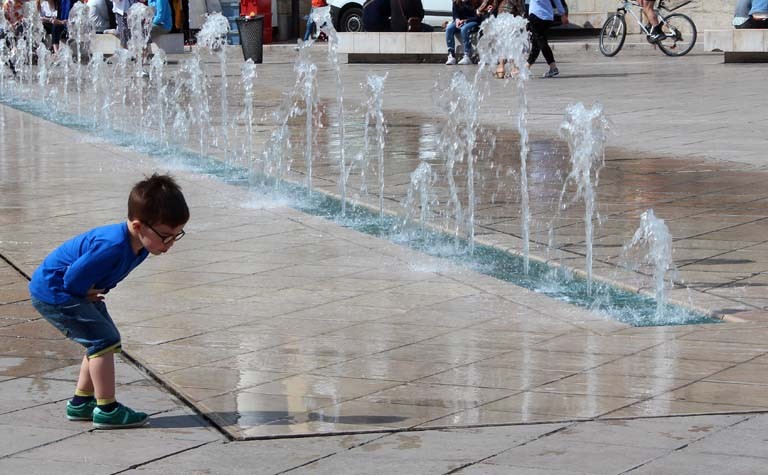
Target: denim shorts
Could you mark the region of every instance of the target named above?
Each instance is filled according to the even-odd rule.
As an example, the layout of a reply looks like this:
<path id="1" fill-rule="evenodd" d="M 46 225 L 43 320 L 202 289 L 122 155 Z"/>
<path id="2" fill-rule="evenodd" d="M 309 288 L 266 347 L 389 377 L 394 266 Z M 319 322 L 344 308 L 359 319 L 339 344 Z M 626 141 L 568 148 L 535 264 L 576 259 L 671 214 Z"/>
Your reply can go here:
<path id="1" fill-rule="evenodd" d="M 80 344 L 86 348 L 88 358 L 94 358 L 110 352 L 119 352 L 121 348 L 121 338 L 118 330 L 107 310 L 106 306 L 102 301 L 92 302 L 84 299 L 71 301 L 63 304 L 49 304 L 32 297 L 32 303 L 36 310 L 50 323 L 60 331 L 68 338 Z"/>

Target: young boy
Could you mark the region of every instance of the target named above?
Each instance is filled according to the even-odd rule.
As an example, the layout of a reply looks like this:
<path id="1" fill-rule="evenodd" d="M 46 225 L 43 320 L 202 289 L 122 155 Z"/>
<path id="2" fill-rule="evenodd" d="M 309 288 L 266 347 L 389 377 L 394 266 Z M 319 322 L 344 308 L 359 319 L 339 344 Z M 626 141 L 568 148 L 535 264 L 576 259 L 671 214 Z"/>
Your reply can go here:
<path id="1" fill-rule="evenodd" d="M 189 211 L 180 188 L 170 176 L 154 174 L 133 186 L 128 199 L 128 221 L 97 227 L 66 242 L 50 254 L 36 270 L 29 285 L 33 305 L 44 318 L 69 338 L 86 348 L 74 397 L 67 403 L 66 414 L 69 420 L 92 420 L 95 428 L 106 429 L 138 427 L 147 423 L 148 415 L 129 408 L 115 401 L 115 378 L 114 353 L 121 351 L 120 335 L 106 308 L 103 296 L 121 281 L 150 254 L 159 255 L 168 251 L 185 233 L 183 229 L 189 218 Z"/>

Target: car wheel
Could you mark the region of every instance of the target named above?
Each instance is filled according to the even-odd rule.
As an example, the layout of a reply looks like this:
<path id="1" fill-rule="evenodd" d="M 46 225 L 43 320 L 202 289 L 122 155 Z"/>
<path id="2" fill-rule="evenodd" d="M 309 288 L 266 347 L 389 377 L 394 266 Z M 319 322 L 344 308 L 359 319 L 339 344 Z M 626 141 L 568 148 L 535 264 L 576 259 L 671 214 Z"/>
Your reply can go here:
<path id="1" fill-rule="evenodd" d="M 348 8 L 342 15 L 340 23 L 341 25 L 341 31 L 350 32 L 363 32 L 362 12 L 363 13 L 361 8 Z"/>

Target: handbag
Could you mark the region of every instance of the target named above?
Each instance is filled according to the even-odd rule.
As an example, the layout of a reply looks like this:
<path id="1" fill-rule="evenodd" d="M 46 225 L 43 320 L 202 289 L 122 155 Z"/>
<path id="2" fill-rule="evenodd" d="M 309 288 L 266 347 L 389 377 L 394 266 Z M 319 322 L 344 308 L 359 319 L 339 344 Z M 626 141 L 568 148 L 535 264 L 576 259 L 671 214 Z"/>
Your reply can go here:
<path id="1" fill-rule="evenodd" d="M 409 17 L 407 20 L 407 31 L 410 32 L 421 32 L 422 30 L 421 23 L 422 23 L 420 18 L 418 17 Z"/>

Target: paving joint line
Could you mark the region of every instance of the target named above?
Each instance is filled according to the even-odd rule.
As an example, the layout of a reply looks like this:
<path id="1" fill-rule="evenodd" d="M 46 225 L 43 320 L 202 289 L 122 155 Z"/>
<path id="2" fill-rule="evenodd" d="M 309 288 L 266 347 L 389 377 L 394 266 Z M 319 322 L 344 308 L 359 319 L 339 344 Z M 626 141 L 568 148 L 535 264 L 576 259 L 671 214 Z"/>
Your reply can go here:
<path id="1" fill-rule="evenodd" d="M 632 472 L 633 471 L 676 452 L 683 450 L 688 447 L 693 443 L 703 440 L 750 419 L 748 416 L 729 425 L 720 427 L 711 433 L 707 433 L 697 438 L 688 441 L 680 446 L 676 447 L 662 455 L 650 459 L 620 473 L 619 475 Z"/>
<path id="2" fill-rule="evenodd" d="M 190 451 L 195 450 L 206 445 L 212 444 L 218 441 L 210 441 L 208 442 L 204 442 L 198 445 L 160 456 L 154 459 L 134 464 L 124 469 L 115 472 L 111 472 L 111 475 L 115 475 L 133 470 L 148 464 L 161 460 L 186 452 Z"/>
<path id="3" fill-rule="evenodd" d="M 573 426 L 579 423 L 576 421 L 545 433 L 526 441 L 503 450 L 499 452 L 472 462 L 468 463 L 444 473 L 444 475 L 450 475 L 458 472 L 470 466 L 476 465 L 513 449 L 524 446 L 536 441 L 555 434 Z"/>

